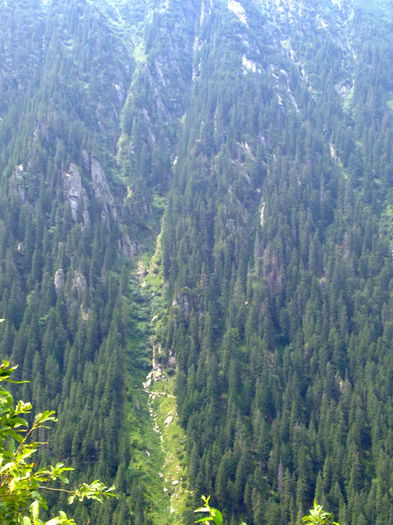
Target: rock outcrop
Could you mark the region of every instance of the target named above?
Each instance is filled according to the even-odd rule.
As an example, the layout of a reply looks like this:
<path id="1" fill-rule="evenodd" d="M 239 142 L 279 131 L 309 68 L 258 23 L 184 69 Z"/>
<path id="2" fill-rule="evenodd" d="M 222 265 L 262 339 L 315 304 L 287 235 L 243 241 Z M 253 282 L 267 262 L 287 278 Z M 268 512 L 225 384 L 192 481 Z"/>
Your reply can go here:
<path id="1" fill-rule="evenodd" d="M 75 222 L 81 222 L 83 226 L 87 226 L 89 224 L 90 220 L 88 209 L 88 199 L 86 191 L 82 183 L 81 175 L 76 165 L 71 163 L 67 172 L 63 173 L 63 187 L 66 201 L 70 204 L 72 217 Z"/>

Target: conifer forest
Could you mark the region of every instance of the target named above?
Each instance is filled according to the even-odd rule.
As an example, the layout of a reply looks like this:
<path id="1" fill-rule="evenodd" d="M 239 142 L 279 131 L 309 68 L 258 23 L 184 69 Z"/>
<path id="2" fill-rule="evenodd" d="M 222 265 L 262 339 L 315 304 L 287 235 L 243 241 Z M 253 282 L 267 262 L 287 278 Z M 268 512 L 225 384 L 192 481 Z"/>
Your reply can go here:
<path id="1" fill-rule="evenodd" d="M 59 422 L 50 430 L 39 428 L 39 464 L 62 462 L 75 468 L 71 484 L 99 480 L 115 486 L 119 498 L 109 498 L 101 505 L 86 501 L 68 506 L 65 496 L 47 495 L 51 511 L 66 509 L 79 525 L 192 525 L 202 495 L 211 496 L 211 505 L 222 510 L 226 525 L 298 525 L 317 499 L 343 525 L 393 525 L 393 4 L 391 0 L 0 0 L 0 319 L 0 358 L 18 366 L 14 379 L 30 381 L 12 386 L 14 398 L 32 402 L 35 411 L 56 410 Z"/>

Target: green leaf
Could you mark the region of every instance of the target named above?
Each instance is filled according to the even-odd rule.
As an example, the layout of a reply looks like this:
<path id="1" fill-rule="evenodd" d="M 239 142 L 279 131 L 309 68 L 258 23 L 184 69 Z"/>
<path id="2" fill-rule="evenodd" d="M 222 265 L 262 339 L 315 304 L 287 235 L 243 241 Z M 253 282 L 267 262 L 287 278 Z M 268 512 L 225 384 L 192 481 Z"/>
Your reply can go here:
<path id="1" fill-rule="evenodd" d="M 221 512 L 217 509 L 210 507 L 209 503 L 210 497 L 201 496 L 201 498 L 206 506 L 198 508 L 193 512 L 200 512 L 209 513 L 209 516 L 202 518 L 198 519 L 195 523 L 202 523 L 213 522 L 217 525 L 223 525 L 223 517 Z"/>
<path id="2" fill-rule="evenodd" d="M 15 414 L 29 413 L 32 409 L 32 404 L 30 403 L 26 403 L 20 400 L 17 404 L 15 408 Z"/>
<path id="3" fill-rule="evenodd" d="M 27 422 L 24 418 L 18 417 L 12 417 L 10 421 L 12 424 L 14 428 L 15 428 L 22 426 L 26 426 L 27 428 L 28 424 Z"/>
<path id="4" fill-rule="evenodd" d="M 213 518 L 215 525 L 222 525 L 223 523 L 223 518 L 222 514 L 219 510 L 215 509 L 211 509 L 211 515 Z"/>
<path id="5" fill-rule="evenodd" d="M 39 501 L 35 500 L 30 506 L 30 513 L 34 520 L 38 520 L 39 517 L 40 507 Z"/>
<path id="6" fill-rule="evenodd" d="M 75 523 L 76 522 L 72 519 L 67 518 L 66 514 L 63 511 L 59 511 L 59 516 L 53 518 L 45 523 L 45 525 L 74 525 Z"/>
<path id="7" fill-rule="evenodd" d="M 45 411 L 45 412 L 37 414 L 34 419 L 34 426 L 40 426 L 44 423 L 48 421 L 52 421 L 56 422 L 58 418 L 54 417 L 55 411 Z"/>
<path id="8" fill-rule="evenodd" d="M 22 443 L 24 438 L 19 434 L 11 428 L 10 427 L 7 431 L 7 434 L 13 439 L 19 443 Z"/>
<path id="9" fill-rule="evenodd" d="M 201 507 L 194 510 L 195 513 L 200 512 L 210 512 L 210 508 L 208 507 Z"/>
<path id="10" fill-rule="evenodd" d="M 29 381 L 19 381 L 11 380 L 10 377 L 14 371 L 18 368 L 18 366 L 10 367 L 10 363 L 7 361 L 3 360 L 1 365 L 0 366 L 0 381 L 5 381 L 16 384 L 25 383 Z"/>

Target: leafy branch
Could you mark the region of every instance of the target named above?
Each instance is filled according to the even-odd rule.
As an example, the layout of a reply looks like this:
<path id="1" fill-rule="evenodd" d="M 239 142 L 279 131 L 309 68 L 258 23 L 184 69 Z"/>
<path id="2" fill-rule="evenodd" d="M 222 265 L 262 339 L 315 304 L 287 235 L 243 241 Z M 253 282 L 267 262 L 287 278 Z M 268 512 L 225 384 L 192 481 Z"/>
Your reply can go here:
<path id="1" fill-rule="evenodd" d="M 340 525 L 336 522 L 333 522 L 333 514 L 324 511 L 322 506 L 320 505 L 314 499 L 314 507 L 309 510 L 310 514 L 303 517 L 302 520 L 303 523 L 313 525 Z"/>
<path id="2" fill-rule="evenodd" d="M 75 500 L 82 501 L 89 498 L 100 502 L 107 498 L 117 497 L 114 493 L 114 487 L 107 487 L 98 479 L 89 484 L 84 483 L 81 487 L 71 490 L 45 485 L 58 480 L 64 484 L 70 483 L 65 473 L 74 470 L 61 463 L 37 469 L 36 464 L 29 459 L 46 443 L 30 441 L 32 434 L 41 428 L 50 428 L 47 424 L 57 421 L 54 411 L 45 411 L 36 415 L 31 426 L 24 416 L 30 414 L 32 410 L 32 404 L 21 401 L 15 403 L 12 394 L 4 388 L 0 388 L 0 525 L 55 525 L 59 524 L 68 525 L 74 525 L 75 521 L 71 519 L 63 512 L 46 522 L 40 519 L 40 513 L 41 509 L 48 510 L 47 502 L 42 494 L 42 490 L 68 494 L 68 502 L 72 504 Z M 0 368 L 0 382 L 23 383 L 27 381 L 16 381 L 11 378 L 17 367 L 11 367 L 9 361 L 2 361 Z"/>

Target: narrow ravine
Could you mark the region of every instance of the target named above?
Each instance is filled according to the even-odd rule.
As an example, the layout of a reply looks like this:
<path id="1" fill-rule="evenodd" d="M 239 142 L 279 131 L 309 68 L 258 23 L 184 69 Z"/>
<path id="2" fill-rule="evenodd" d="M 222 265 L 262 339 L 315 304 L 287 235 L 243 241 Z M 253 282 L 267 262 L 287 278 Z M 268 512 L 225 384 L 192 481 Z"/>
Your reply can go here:
<path id="1" fill-rule="evenodd" d="M 147 397 L 147 406 L 150 419 L 150 426 L 158 438 L 160 450 L 155 452 L 160 457 L 160 461 L 155 463 L 158 470 L 152 474 L 156 477 L 155 483 L 160 483 L 162 487 L 162 494 L 169 500 L 168 515 L 164 516 L 160 515 L 157 524 L 179 525 L 186 522 L 186 516 L 189 512 L 191 492 L 188 487 L 188 481 L 186 461 L 185 434 L 179 423 L 175 393 L 176 361 L 173 355 L 164 360 L 161 339 L 161 334 L 166 312 L 163 295 L 164 285 L 161 268 L 161 253 L 160 236 L 158 236 L 155 253 L 152 257 L 145 256 L 140 259 L 136 272 L 142 297 L 145 299 L 150 317 L 146 334 L 149 339 L 148 343 L 151 350 L 151 368 L 143 383 L 143 390 Z M 146 454 L 146 459 L 150 460 L 153 450 Z"/>

